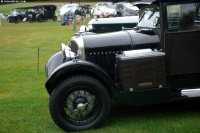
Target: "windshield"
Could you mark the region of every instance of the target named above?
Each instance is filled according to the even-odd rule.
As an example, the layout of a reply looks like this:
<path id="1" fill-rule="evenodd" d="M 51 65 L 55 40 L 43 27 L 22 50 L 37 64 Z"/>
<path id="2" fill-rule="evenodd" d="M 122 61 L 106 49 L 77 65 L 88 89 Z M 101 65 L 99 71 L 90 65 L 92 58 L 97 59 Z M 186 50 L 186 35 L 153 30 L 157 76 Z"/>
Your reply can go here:
<path id="1" fill-rule="evenodd" d="M 159 11 L 159 7 L 157 6 L 152 6 L 154 7 L 150 7 L 143 9 L 143 13 L 141 15 L 139 20 L 138 27 L 153 28 L 158 28 L 160 27 L 159 16 L 160 18 Z"/>

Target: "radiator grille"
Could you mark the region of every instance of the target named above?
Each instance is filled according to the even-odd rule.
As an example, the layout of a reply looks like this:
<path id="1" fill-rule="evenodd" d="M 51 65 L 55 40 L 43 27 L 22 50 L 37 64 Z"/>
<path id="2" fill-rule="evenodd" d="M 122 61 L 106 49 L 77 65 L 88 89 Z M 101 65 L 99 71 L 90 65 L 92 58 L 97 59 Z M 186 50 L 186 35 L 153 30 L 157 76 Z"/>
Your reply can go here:
<path id="1" fill-rule="evenodd" d="M 110 77 L 114 80 L 115 76 L 115 66 L 116 58 L 116 54 L 120 54 L 123 52 L 121 51 L 109 51 L 103 52 L 100 51 L 96 52 L 87 52 L 86 55 L 86 60 L 94 63 L 98 65 L 108 73 Z"/>

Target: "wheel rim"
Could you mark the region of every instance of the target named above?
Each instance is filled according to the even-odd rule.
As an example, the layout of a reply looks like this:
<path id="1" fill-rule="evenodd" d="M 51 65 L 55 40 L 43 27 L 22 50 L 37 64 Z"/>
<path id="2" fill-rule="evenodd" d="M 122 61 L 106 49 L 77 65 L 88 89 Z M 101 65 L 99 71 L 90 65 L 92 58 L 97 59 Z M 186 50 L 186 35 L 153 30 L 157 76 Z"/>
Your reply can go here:
<path id="1" fill-rule="evenodd" d="M 61 112 L 65 119 L 67 121 L 72 124 L 77 125 L 85 125 L 92 122 L 92 121 L 96 119 L 100 111 L 100 104 L 99 97 L 95 91 L 90 88 L 83 86 L 80 86 L 73 88 L 68 91 L 67 91 L 62 100 Z"/>

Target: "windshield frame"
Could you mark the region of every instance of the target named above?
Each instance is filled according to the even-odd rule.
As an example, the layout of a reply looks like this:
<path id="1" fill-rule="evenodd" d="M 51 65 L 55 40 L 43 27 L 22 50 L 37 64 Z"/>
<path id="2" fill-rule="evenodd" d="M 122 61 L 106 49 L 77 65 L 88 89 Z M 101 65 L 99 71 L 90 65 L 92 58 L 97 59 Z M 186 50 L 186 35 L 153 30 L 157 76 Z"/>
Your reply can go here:
<path id="1" fill-rule="evenodd" d="M 141 8 L 140 10 L 142 10 L 142 12 L 140 16 L 139 17 L 139 21 L 137 26 L 143 28 L 151 29 L 154 28 L 160 28 L 160 13 L 159 9 L 160 10 L 158 5 L 152 4 L 154 5 L 148 5 Z"/>

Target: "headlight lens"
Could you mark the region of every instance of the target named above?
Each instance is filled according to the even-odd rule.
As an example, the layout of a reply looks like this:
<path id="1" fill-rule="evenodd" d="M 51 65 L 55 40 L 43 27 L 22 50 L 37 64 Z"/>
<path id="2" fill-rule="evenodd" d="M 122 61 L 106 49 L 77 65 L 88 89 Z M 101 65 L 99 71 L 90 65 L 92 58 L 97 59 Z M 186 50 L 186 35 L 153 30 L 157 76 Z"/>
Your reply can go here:
<path id="1" fill-rule="evenodd" d="M 67 62 L 67 60 L 71 60 L 76 58 L 76 54 L 75 53 L 71 51 L 71 48 L 67 46 L 63 43 L 61 43 L 62 51 L 64 56 L 66 60 Z"/>
<path id="2" fill-rule="evenodd" d="M 92 24 L 88 24 L 89 31 L 92 31 L 93 29 L 93 28 Z"/>

